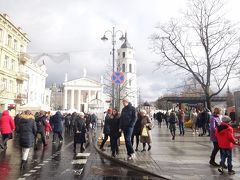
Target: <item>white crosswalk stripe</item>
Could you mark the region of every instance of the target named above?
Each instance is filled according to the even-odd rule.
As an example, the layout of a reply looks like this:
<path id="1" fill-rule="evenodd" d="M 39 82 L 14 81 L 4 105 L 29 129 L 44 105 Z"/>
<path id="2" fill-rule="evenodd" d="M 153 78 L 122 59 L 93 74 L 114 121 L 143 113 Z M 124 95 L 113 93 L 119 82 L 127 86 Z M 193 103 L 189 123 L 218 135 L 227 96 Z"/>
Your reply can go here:
<path id="1" fill-rule="evenodd" d="M 86 164 L 87 163 L 87 159 L 76 159 L 78 160 L 74 160 L 73 159 L 72 164 Z"/>

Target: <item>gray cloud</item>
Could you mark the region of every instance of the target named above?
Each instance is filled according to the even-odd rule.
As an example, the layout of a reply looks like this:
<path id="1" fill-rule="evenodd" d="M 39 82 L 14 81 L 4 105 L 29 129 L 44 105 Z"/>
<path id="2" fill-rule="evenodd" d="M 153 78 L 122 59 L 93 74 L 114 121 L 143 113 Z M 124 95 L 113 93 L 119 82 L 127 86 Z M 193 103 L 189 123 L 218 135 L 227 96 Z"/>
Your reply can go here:
<path id="1" fill-rule="evenodd" d="M 7 13 L 15 24 L 19 25 L 28 35 L 31 41 L 28 51 L 34 53 L 50 52 L 48 53 L 69 52 L 71 58 L 70 63 L 66 61 L 58 64 L 52 62 L 48 59 L 45 59 L 49 75 L 47 81 L 48 86 L 54 82 L 61 83 L 64 79 L 64 75 L 67 71 L 70 79 L 81 77 L 83 73 L 84 66 L 88 72 L 88 76 L 98 79 L 103 75 L 107 64 L 111 63 L 111 59 L 110 52 L 112 47 L 110 41 L 105 43 L 100 40 L 105 30 L 110 29 L 114 26 L 118 29 L 128 32 L 128 37 L 129 41 L 136 51 L 137 68 L 138 76 L 138 84 L 141 90 L 141 95 L 144 100 L 153 100 L 167 91 L 169 87 L 173 87 L 179 79 L 172 73 L 166 72 L 162 67 L 157 71 L 153 72 L 156 67 L 156 63 L 159 57 L 149 50 L 150 45 L 148 37 L 155 31 L 154 26 L 159 22 L 164 22 L 169 20 L 170 18 L 179 16 L 179 12 L 186 6 L 186 0 L 130 0 L 110 0 L 51 0 L 1 0 L 0 13 Z M 228 0 L 236 4 L 237 0 Z M 121 45 L 118 41 L 117 48 Z M 232 12 L 238 12 L 237 10 Z"/>

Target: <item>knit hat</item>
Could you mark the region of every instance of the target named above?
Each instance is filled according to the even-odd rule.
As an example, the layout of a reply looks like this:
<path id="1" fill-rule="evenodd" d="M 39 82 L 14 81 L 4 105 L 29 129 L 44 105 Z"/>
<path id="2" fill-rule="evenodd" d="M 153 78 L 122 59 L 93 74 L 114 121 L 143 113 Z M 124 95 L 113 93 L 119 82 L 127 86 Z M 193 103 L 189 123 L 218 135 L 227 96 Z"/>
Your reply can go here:
<path id="1" fill-rule="evenodd" d="M 222 121 L 228 123 L 232 120 L 231 119 L 229 116 L 222 116 Z"/>
<path id="2" fill-rule="evenodd" d="M 112 109 L 110 107 L 107 111 L 108 113 L 112 113 Z"/>
<path id="3" fill-rule="evenodd" d="M 84 114 L 85 113 L 81 112 L 80 111 L 79 116 L 84 116 Z"/>

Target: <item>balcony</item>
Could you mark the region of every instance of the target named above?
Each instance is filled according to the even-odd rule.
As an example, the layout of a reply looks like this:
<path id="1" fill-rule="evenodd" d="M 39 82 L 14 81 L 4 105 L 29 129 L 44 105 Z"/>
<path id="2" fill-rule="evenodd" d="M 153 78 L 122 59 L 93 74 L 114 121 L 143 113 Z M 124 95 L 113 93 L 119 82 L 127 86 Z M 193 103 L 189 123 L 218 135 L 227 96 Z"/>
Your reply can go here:
<path id="1" fill-rule="evenodd" d="M 25 73 L 21 72 L 18 72 L 16 75 L 17 78 L 16 79 L 20 81 L 27 81 L 29 79 L 29 75 Z"/>
<path id="2" fill-rule="evenodd" d="M 22 102 L 23 102 L 27 99 L 27 95 L 25 94 L 19 93 L 16 95 L 15 102 L 15 103 L 22 104 Z"/>
<path id="3" fill-rule="evenodd" d="M 28 54 L 26 53 L 20 53 L 19 55 L 19 59 L 20 63 L 25 64 L 30 58 Z"/>

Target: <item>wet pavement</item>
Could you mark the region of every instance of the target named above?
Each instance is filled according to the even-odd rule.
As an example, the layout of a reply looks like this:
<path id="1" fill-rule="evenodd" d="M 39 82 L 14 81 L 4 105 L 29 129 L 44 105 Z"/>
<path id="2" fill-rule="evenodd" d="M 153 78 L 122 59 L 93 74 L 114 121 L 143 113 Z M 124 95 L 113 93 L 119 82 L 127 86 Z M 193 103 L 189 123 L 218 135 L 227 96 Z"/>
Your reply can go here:
<path id="1" fill-rule="evenodd" d="M 79 152 L 76 154 L 73 153 L 73 137 L 68 135 L 64 136 L 64 142 L 61 144 L 58 143 L 54 144 L 51 143 L 51 139 L 49 139 L 49 144 L 44 149 L 41 144 L 41 142 L 38 146 L 38 150 L 31 150 L 29 156 L 27 166 L 25 170 L 21 172 L 20 169 L 20 149 L 17 138 L 8 142 L 8 149 L 5 151 L 0 150 L 0 180 L 16 180 L 14 179 L 22 180 L 55 179 L 61 180 L 72 179 L 100 179 L 114 180 L 129 179 L 156 179 L 156 178 L 126 167 L 124 167 L 111 161 L 105 159 L 98 154 L 93 146 L 92 141 L 95 141 L 94 136 L 95 133 L 89 133 L 93 135 L 93 139 L 89 137 L 89 142 L 91 142 L 87 144 L 86 150 L 82 153 Z"/>
<path id="2" fill-rule="evenodd" d="M 103 152 L 97 148 L 97 150 L 107 158 L 119 163 L 127 165 L 132 168 L 141 169 L 169 179 L 184 180 L 200 180 L 231 179 L 240 179 L 240 146 L 235 146 L 233 150 L 233 168 L 237 173 L 234 175 L 228 175 L 227 172 L 221 176 L 217 169 L 209 165 L 210 156 L 212 149 L 212 145 L 208 137 L 200 137 L 197 135 L 193 135 L 191 129 L 186 129 L 186 133 L 185 136 L 176 136 L 176 140 L 172 140 L 168 129 L 164 126 L 161 128 L 155 126 L 152 131 L 153 140 L 152 147 L 151 151 L 141 152 L 142 146 L 140 143 L 140 151 L 136 152 L 136 158 L 133 160 L 127 160 L 125 145 L 120 145 L 120 155 L 116 158 L 112 158 L 110 148 L 106 146 L 106 151 Z M 218 153 L 216 158 L 216 162 L 220 162 L 219 153 Z M 177 129 L 177 135 L 179 132 Z"/>

